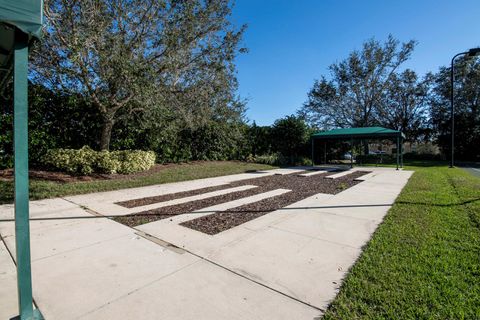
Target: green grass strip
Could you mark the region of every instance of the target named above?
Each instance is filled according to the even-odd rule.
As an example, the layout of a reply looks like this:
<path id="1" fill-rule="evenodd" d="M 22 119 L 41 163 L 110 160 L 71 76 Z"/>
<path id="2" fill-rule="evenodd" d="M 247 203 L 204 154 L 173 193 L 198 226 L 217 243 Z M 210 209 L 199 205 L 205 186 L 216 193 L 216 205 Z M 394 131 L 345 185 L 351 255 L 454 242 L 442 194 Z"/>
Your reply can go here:
<path id="1" fill-rule="evenodd" d="M 147 176 L 141 176 L 133 177 L 125 176 L 125 178 L 112 180 L 101 180 L 80 182 L 62 183 L 39 180 L 30 180 L 30 199 L 34 200 L 89 193 L 152 185 L 213 177 L 241 173 L 252 170 L 262 170 L 275 168 L 268 165 L 231 161 L 211 162 L 203 162 L 171 166 Z M 13 202 L 13 181 L 0 181 L 0 204 Z"/>
<path id="2" fill-rule="evenodd" d="M 451 169 L 445 166 L 406 167 L 415 171 L 409 182 L 368 244 L 360 258 L 350 271 L 338 295 L 327 310 L 324 319 L 480 319 L 480 180 L 459 168 Z"/>

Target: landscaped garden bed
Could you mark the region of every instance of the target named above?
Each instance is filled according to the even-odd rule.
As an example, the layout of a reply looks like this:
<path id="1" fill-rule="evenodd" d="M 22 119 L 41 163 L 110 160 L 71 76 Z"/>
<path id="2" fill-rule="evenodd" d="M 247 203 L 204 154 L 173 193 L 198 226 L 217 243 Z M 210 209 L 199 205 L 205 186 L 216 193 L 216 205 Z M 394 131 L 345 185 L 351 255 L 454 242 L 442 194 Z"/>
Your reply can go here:
<path id="1" fill-rule="evenodd" d="M 359 183 L 355 179 L 369 172 L 357 171 L 346 176 L 335 179 L 325 179 L 325 174 L 310 177 L 284 176 L 286 179 L 275 182 L 282 185 L 282 188 L 290 189 L 291 191 L 284 194 L 262 200 L 231 209 L 184 222 L 182 225 L 201 232 L 213 235 L 229 229 L 274 211 L 282 208 L 319 193 L 335 194 L 351 187 Z"/>
<path id="2" fill-rule="evenodd" d="M 218 190 L 241 186 L 253 185 L 257 188 L 234 192 L 179 204 L 162 207 L 124 216 L 116 217 L 115 221 L 131 226 L 135 226 L 171 217 L 177 215 L 189 213 L 205 208 L 247 197 L 278 189 L 287 189 L 291 191 L 284 194 L 242 206 L 229 210 L 198 218 L 183 224 L 185 226 L 209 234 L 213 234 L 223 231 L 240 224 L 318 193 L 336 194 L 360 182 L 354 180 L 367 172 L 357 171 L 343 177 L 335 179 L 324 179 L 332 173 L 325 173 L 307 177 L 298 176 L 299 173 L 284 175 L 275 175 L 243 180 L 220 186 L 214 187 Z M 194 190 L 190 191 L 133 200 L 128 205 L 143 203 L 152 204 L 154 200 L 160 202 L 184 197 L 200 193 Z M 202 188 L 204 192 L 213 191 L 208 188 Z"/>
<path id="3" fill-rule="evenodd" d="M 30 168 L 29 173 L 29 179 L 36 181 L 43 181 L 64 183 L 93 181 L 114 180 L 123 180 L 149 176 L 169 168 L 174 168 L 179 166 L 203 164 L 207 161 L 191 161 L 193 162 L 177 164 L 176 163 L 162 164 L 156 164 L 148 170 L 129 174 L 111 173 L 94 173 L 86 174 L 70 173 L 58 170 L 45 170 L 45 168 Z M 14 169 L 4 169 L 0 171 L 0 181 L 13 181 L 13 177 Z"/>
<path id="4" fill-rule="evenodd" d="M 239 161 L 193 161 L 186 163 L 157 164 L 147 171 L 139 172 L 127 175 L 119 174 L 105 174 L 73 175 L 56 171 L 46 171 L 42 169 L 32 169 L 28 171 L 31 179 L 30 184 L 30 199 L 34 200 L 97 192 L 108 191 L 182 181 L 236 174 L 260 170 L 274 169 L 275 167 L 269 165 L 243 162 Z M 7 169 L 5 170 L 0 170 L 0 203 L 13 203 L 13 169 Z"/>
<path id="5" fill-rule="evenodd" d="M 132 208 L 162 202 L 168 201 L 181 198 L 193 196 L 215 191 L 221 190 L 226 188 L 226 185 L 219 185 L 216 186 L 201 188 L 188 191 L 167 194 L 155 196 L 136 199 L 118 202 L 116 204 L 120 205 L 127 208 Z"/>

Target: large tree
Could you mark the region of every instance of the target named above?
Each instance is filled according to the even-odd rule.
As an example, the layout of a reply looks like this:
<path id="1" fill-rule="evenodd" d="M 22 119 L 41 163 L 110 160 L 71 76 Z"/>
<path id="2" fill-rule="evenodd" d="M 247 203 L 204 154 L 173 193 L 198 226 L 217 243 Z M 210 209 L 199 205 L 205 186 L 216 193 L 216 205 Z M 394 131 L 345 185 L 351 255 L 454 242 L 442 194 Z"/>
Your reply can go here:
<path id="1" fill-rule="evenodd" d="M 274 150 L 280 152 L 282 155 L 290 157 L 290 162 L 294 162 L 297 157 L 306 155 L 306 150 L 311 146 L 308 144 L 311 132 L 303 119 L 297 116 L 291 115 L 276 120 L 272 126 L 271 131 L 271 141 Z"/>
<path id="2" fill-rule="evenodd" d="M 229 21 L 232 6 L 227 0 L 45 0 L 45 39 L 35 52 L 33 80 L 45 84 L 51 88 L 80 94 L 100 112 L 102 129 L 98 141 L 99 149 L 109 149 L 112 129 L 119 116 L 125 117 L 135 112 L 148 112 L 151 116 L 168 107 L 177 108 L 176 112 L 190 116 L 203 115 L 207 112 L 227 112 L 232 105 L 233 95 L 236 86 L 234 58 L 241 49 L 238 47 L 244 28 L 236 29 Z"/>
<path id="3" fill-rule="evenodd" d="M 455 135 L 455 152 L 457 157 L 461 159 L 479 161 L 480 155 L 480 59 L 458 59 L 455 68 Z M 434 84 L 431 96 L 431 121 L 434 130 L 437 134 L 437 142 L 444 152 L 448 152 L 450 148 L 451 118 L 450 111 L 450 67 L 442 67 L 434 76 Z"/>
<path id="4" fill-rule="evenodd" d="M 389 128 L 402 131 L 406 136 L 407 140 L 414 141 L 420 138 L 429 138 L 428 124 L 429 116 L 429 100 L 430 78 L 428 75 L 425 79 L 420 80 L 414 71 L 408 69 L 400 73 L 394 73 L 391 77 L 389 87 L 384 93 L 382 101 L 382 107 L 378 109 L 379 123 L 382 125 Z"/>
<path id="5" fill-rule="evenodd" d="M 414 49 L 416 43 L 412 40 L 402 44 L 391 36 L 383 44 L 376 40 L 372 39 L 364 43 L 362 50 L 352 52 L 347 59 L 333 64 L 329 68 L 331 75 L 328 79 L 323 76 L 314 83 L 313 87 L 308 94 L 308 99 L 299 112 L 312 126 L 323 129 L 328 129 L 334 127 L 364 127 L 378 124 L 380 120 L 379 115 L 383 112 L 385 92 L 391 89 L 393 79 L 400 66 L 409 58 Z"/>

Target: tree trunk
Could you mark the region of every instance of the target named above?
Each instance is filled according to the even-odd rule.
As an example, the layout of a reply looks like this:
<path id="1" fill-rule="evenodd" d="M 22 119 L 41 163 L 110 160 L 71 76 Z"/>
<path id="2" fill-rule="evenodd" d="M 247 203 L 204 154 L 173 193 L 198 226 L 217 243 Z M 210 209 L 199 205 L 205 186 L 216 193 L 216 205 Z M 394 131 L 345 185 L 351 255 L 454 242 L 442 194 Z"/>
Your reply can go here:
<path id="1" fill-rule="evenodd" d="M 99 144 L 100 150 L 109 150 L 110 143 L 112 130 L 114 124 L 114 120 L 113 115 L 106 115 L 103 117 L 103 121 L 101 133 Z"/>

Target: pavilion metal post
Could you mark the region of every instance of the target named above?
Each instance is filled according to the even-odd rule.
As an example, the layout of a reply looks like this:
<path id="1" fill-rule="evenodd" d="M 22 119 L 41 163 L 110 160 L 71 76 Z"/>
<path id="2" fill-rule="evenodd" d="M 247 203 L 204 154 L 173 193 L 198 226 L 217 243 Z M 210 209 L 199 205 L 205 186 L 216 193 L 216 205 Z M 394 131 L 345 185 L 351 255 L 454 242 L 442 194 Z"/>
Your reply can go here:
<path id="1" fill-rule="evenodd" d="M 351 138 L 351 146 L 350 150 L 351 148 L 351 153 L 350 155 L 351 159 L 350 164 L 350 168 L 353 168 L 353 138 Z"/>
<path id="2" fill-rule="evenodd" d="M 16 256 L 19 315 L 16 319 L 26 320 L 37 319 L 43 319 L 39 311 L 33 309 L 32 285 L 31 276 L 30 237 L 29 222 L 29 188 L 28 165 L 28 55 L 28 36 L 20 31 L 16 31 L 15 36 L 14 59 L 14 194 L 15 228 Z"/>
<path id="3" fill-rule="evenodd" d="M 314 159 L 314 139 L 312 136 L 311 141 L 312 139 L 311 146 L 311 158 L 312 166 L 315 166 Z"/>
<path id="4" fill-rule="evenodd" d="M 325 141 L 324 144 L 324 162 L 326 166 L 327 163 L 327 141 Z"/>
<path id="5" fill-rule="evenodd" d="M 400 140 L 400 167 L 403 168 L 403 143 L 404 145 L 403 137 L 401 137 Z"/>
<path id="6" fill-rule="evenodd" d="M 397 137 L 396 141 L 397 139 L 396 145 L 397 143 L 396 153 L 396 157 L 397 163 L 396 170 L 399 170 L 399 158 L 400 140 L 398 136 Z"/>

